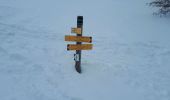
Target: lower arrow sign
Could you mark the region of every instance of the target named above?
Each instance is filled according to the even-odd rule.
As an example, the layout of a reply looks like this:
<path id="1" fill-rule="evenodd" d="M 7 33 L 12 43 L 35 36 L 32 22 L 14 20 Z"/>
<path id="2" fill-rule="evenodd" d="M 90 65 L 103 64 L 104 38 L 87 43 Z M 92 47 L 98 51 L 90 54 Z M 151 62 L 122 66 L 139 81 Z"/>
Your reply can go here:
<path id="1" fill-rule="evenodd" d="M 91 44 L 68 44 L 67 46 L 67 50 L 91 50 L 93 45 Z"/>

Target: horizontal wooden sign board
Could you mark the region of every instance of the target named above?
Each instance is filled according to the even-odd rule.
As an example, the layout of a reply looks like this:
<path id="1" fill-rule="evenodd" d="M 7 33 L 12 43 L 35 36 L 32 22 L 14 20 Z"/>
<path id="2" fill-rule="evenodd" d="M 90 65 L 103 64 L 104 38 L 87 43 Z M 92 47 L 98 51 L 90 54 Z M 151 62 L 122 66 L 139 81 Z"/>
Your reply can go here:
<path id="1" fill-rule="evenodd" d="M 65 37 L 65 41 L 69 41 L 78 42 L 86 42 L 91 43 L 92 41 L 92 37 L 82 36 L 72 36 L 66 35 Z"/>
<path id="2" fill-rule="evenodd" d="M 81 28 L 72 28 L 71 31 L 71 33 L 82 34 L 82 32 Z"/>
<path id="3" fill-rule="evenodd" d="M 91 44 L 68 44 L 67 46 L 67 50 L 91 50 L 93 45 Z"/>

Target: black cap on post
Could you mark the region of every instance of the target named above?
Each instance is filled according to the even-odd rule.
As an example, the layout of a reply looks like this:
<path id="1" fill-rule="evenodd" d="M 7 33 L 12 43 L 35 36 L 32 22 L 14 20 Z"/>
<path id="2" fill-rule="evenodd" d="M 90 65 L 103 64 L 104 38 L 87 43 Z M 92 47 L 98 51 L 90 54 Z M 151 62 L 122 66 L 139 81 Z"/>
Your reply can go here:
<path id="1" fill-rule="evenodd" d="M 82 28 L 83 22 L 83 16 L 77 16 L 77 26 L 78 28 Z"/>

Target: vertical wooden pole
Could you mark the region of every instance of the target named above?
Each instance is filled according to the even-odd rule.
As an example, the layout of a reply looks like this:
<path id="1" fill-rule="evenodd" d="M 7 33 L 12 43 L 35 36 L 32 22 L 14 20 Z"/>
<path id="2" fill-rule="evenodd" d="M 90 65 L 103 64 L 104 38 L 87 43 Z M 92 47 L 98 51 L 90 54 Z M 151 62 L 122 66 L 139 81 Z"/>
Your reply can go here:
<path id="1" fill-rule="evenodd" d="M 77 72 L 80 73 L 81 73 L 81 50 L 76 50 L 76 55 L 78 56 L 78 60 L 75 61 L 75 67 Z M 83 16 L 77 16 L 77 28 L 81 28 L 81 33 L 83 32 Z M 76 42 L 76 44 L 83 44 L 80 42 Z M 76 35 L 78 36 L 82 36 L 82 34 L 78 34 Z"/>

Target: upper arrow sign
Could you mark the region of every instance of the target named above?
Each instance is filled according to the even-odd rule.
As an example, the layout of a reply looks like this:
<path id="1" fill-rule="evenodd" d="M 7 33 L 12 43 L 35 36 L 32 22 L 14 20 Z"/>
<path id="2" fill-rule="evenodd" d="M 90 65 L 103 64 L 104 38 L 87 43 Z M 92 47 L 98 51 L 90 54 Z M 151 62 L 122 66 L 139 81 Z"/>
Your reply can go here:
<path id="1" fill-rule="evenodd" d="M 82 36 L 74 36 L 66 35 L 65 37 L 65 41 L 69 41 L 78 42 L 86 42 L 91 43 L 92 41 L 92 37 Z"/>
<path id="2" fill-rule="evenodd" d="M 72 28 L 71 31 L 71 33 L 82 34 L 82 32 L 81 28 Z"/>

